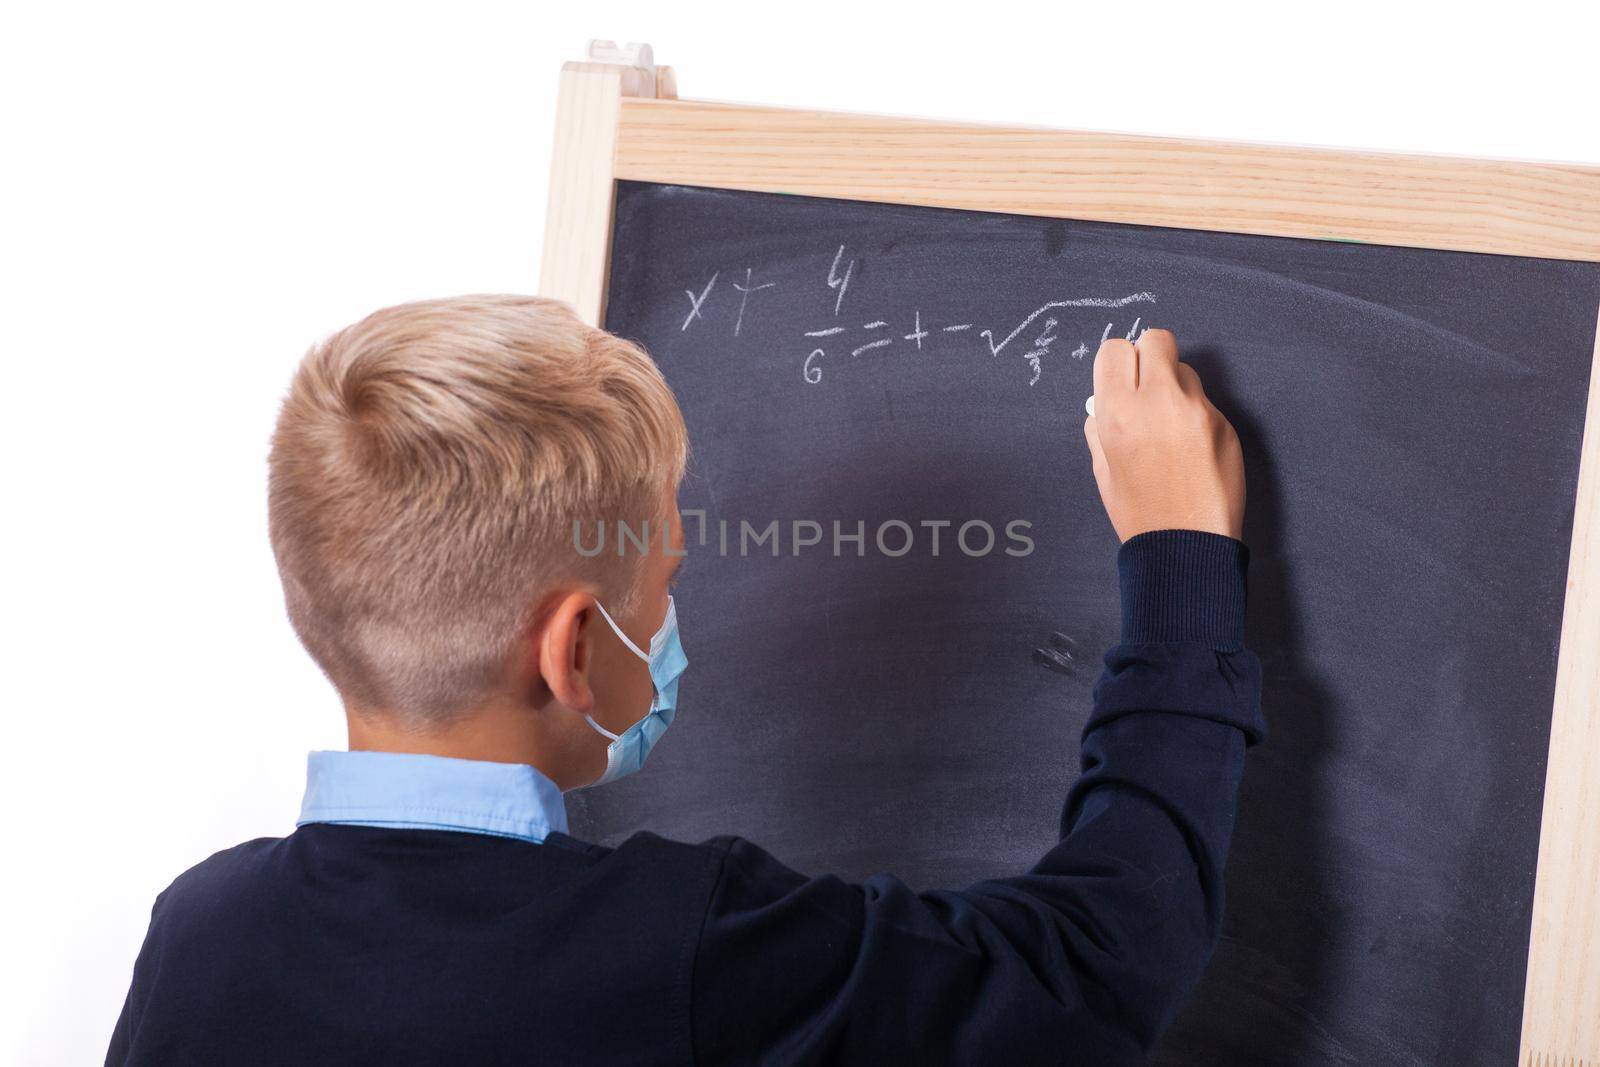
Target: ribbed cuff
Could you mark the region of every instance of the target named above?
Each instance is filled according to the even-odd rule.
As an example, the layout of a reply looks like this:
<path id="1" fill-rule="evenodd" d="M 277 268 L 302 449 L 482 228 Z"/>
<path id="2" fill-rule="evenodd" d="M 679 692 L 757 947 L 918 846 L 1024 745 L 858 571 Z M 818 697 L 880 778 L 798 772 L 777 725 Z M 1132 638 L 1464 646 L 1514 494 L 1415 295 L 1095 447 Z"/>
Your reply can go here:
<path id="1" fill-rule="evenodd" d="M 1121 640 L 1124 644 L 1179 642 L 1202 643 L 1223 651 L 1242 647 L 1249 549 L 1240 541 L 1219 534 L 1188 530 L 1157 530 L 1135 536 L 1122 544 L 1118 557 L 1122 617 Z"/>

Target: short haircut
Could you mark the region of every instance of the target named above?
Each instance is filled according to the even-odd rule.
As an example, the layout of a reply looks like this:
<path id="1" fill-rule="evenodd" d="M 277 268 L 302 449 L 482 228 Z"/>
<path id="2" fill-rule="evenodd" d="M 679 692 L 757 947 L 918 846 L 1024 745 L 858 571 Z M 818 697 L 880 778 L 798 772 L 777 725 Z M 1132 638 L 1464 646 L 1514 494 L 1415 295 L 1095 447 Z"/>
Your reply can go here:
<path id="1" fill-rule="evenodd" d="M 563 585 L 595 590 L 613 611 L 631 611 L 644 553 L 577 552 L 577 523 L 590 550 L 598 523 L 648 522 L 655 543 L 686 463 L 687 435 L 678 405 L 657 367 L 639 346 L 582 323 L 566 304 L 536 297 L 484 295 L 414 302 L 379 311 L 314 346 L 303 359 L 278 416 L 269 458 L 269 526 L 290 620 L 306 649 L 351 706 L 392 711 L 414 729 L 442 725 L 492 692 L 541 598 Z"/>

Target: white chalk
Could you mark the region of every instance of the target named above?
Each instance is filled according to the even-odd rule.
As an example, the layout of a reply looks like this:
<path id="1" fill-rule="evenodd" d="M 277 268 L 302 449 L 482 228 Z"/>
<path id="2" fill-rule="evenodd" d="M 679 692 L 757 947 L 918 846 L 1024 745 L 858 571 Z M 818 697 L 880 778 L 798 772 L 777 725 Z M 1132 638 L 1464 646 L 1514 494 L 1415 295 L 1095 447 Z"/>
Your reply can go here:
<path id="1" fill-rule="evenodd" d="M 1085 400 L 1085 408 L 1089 417 L 1095 417 L 1094 399 L 1093 394 Z"/>

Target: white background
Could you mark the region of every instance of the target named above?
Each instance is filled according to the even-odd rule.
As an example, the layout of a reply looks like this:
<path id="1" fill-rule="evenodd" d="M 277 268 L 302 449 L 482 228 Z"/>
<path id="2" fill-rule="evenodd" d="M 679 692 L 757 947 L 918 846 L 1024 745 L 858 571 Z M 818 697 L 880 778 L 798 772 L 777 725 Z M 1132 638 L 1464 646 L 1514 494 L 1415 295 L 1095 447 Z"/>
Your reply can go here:
<path id="1" fill-rule="evenodd" d="M 379 306 L 426 296 L 536 289 L 557 70 L 593 37 L 651 41 L 687 97 L 1191 136 L 1600 163 L 1600 91 L 1594 77 L 1600 6 L 1592 3 L 1061 4 L 601 3 L 30 6 L 7 15 L 0 45 L 0 352 L 4 478 L 0 802 L 0 1064 L 87 1063 L 102 1059 L 155 894 L 186 867 L 245 838 L 286 833 L 297 810 L 306 749 L 343 745 L 341 709 L 285 623 L 265 529 L 264 457 L 277 402 L 296 362 L 310 343 Z"/>

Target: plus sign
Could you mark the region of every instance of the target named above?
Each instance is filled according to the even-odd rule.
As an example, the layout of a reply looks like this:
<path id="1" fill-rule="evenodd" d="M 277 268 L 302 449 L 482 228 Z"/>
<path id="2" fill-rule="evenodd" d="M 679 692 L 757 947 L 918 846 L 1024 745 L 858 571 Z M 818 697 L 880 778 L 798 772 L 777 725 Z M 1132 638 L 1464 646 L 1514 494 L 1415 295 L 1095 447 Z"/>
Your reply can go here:
<path id="1" fill-rule="evenodd" d="M 904 335 L 904 339 L 911 340 L 915 340 L 918 349 L 921 349 L 923 338 L 929 336 L 929 332 L 921 328 L 920 323 L 920 311 L 915 312 L 915 325 L 914 330 L 911 334 Z"/>

